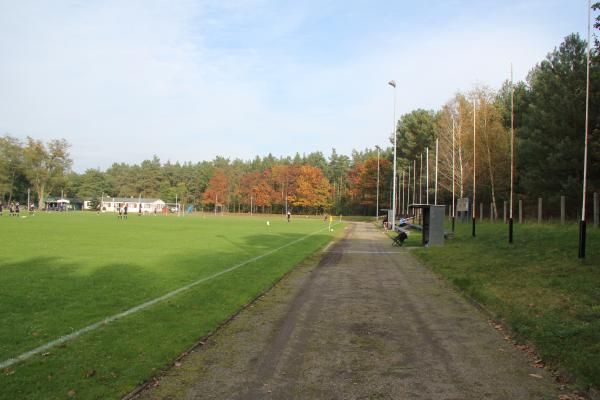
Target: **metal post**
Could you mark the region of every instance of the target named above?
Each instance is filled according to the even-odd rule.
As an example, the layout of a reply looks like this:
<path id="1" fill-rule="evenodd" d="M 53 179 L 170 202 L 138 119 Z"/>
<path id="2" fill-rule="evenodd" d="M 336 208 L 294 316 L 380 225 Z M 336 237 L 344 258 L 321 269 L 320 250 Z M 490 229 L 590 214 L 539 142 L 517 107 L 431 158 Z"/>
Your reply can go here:
<path id="1" fill-rule="evenodd" d="M 377 147 L 377 176 L 376 205 L 376 221 L 378 221 L 379 213 L 379 195 L 380 175 L 380 150 L 379 146 L 375 146 Z"/>
<path id="2" fill-rule="evenodd" d="M 563 195 L 564 196 L 560 196 L 560 204 L 561 220 L 561 224 L 565 225 L 565 196 Z"/>
<path id="3" fill-rule="evenodd" d="M 419 203 L 422 204 L 423 204 L 422 197 L 422 173 L 423 161 L 422 152 L 420 155 L 420 163 L 419 182 Z"/>
<path id="4" fill-rule="evenodd" d="M 407 194 L 407 202 L 406 207 L 407 205 L 406 212 L 407 216 L 409 211 L 410 197 L 411 178 L 411 168 L 409 165 L 408 170 L 408 175 Z M 413 196 L 414 198 L 414 193 Z"/>
<path id="5" fill-rule="evenodd" d="M 393 79 L 387 83 L 394 88 L 394 99 L 393 122 L 394 148 L 393 161 L 393 177 L 392 182 L 393 182 L 392 217 L 392 230 L 395 230 L 396 210 L 396 186 L 397 178 L 396 180 L 397 168 L 397 140 L 396 123 L 397 125 L 396 116 L 396 83 Z"/>
<path id="6" fill-rule="evenodd" d="M 401 188 L 401 202 L 402 200 L 401 207 L 401 214 L 405 213 L 404 212 L 405 206 L 405 191 L 404 186 L 405 188 L 404 174 L 404 170 L 402 171 Z"/>
<path id="7" fill-rule="evenodd" d="M 435 165 L 436 163 L 435 170 L 435 179 L 434 198 L 434 204 L 437 205 L 437 198 L 438 178 L 438 159 L 439 143 L 439 139 L 436 138 L 436 146 Z"/>
<path id="8" fill-rule="evenodd" d="M 538 223 L 541 223 L 542 221 L 542 197 L 538 198 Z"/>
<path id="9" fill-rule="evenodd" d="M 510 188 L 509 221 L 509 244 L 513 244 L 513 211 L 514 207 L 513 203 L 514 181 L 514 118 L 514 95 L 513 72 L 513 67 L 511 62 L 510 68 L 511 78 L 511 138 L 510 155 L 511 159 L 510 182 Z M 506 223 L 506 216 L 505 221 Z"/>
<path id="10" fill-rule="evenodd" d="M 583 184 L 582 193 L 582 211 L 580 224 L 579 247 L 578 257 L 581 259 L 585 259 L 586 228 L 586 205 L 587 183 L 587 169 L 588 147 L 589 112 L 589 97 L 590 75 L 590 62 L 591 22 L 591 0 L 588 0 L 588 27 L 587 50 L 587 64 L 586 87 L 585 119 L 585 129 L 584 152 Z"/>
<path id="11" fill-rule="evenodd" d="M 413 202 L 416 201 L 416 196 L 415 198 L 416 190 L 416 158 L 413 163 Z M 413 214 L 416 218 L 416 212 L 417 212 L 414 208 L 413 210 Z"/>
<path id="12" fill-rule="evenodd" d="M 452 114 L 452 232 L 456 231 L 455 230 L 455 213 L 456 215 L 455 208 L 455 120 Z"/>
<path id="13" fill-rule="evenodd" d="M 427 199 L 426 203 L 429 204 L 429 174 L 428 170 L 429 164 L 429 150 L 427 146 L 426 151 L 426 201 Z"/>
<path id="14" fill-rule="evenodd" d="M 476 101 L 477 100 L 473 99 L 473 199 L 472 206 L 473 204 L 472 217 L 472 236 L 475 237 L 476 235 L 476 212 L 475 208 L 476 202 Z"/>
<path id="15" fill-rule="evenodd" d="M 522 224 L 523 222 L 523 200 L 521 199 L 519 199 L 518 203 L 519 211 L 518 209 L 519 219 L 519 223 Z"/>

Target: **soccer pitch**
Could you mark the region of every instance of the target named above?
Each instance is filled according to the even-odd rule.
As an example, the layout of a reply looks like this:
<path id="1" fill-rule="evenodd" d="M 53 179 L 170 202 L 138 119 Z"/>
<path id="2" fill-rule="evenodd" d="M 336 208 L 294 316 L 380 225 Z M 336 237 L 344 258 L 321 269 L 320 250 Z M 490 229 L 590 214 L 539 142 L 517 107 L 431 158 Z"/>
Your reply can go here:
<path id="1" fill-rule="evenodd" d="M 201 215 L 176 217 L 130 215 L 128 220 L 118 220 L 115 214 L 75 213 L 53 213 L 17 218 L 5 216 L 0 219 L 0 317 L 0 364 L 66 335 L 77 333 L 76 337 L 4 368 L 0 377 L 0 398 L 119 398 L 164 367 L 199 338 L 212 330 L 296 265 L 327 244 L 334 235 L 322 220 L 296 217 L 289 223 L 281 216 L 258 217 Z M 169 294 L 173 296 L 139 309 L 134 308 Z M 102 323 L 106 318 L 131 311 L 131 313 L 109 323 Z M 78 336 L 78 331 L 99 322 L 99 326 Z M 187 289 L 173 294 L 179 288 Z"/>

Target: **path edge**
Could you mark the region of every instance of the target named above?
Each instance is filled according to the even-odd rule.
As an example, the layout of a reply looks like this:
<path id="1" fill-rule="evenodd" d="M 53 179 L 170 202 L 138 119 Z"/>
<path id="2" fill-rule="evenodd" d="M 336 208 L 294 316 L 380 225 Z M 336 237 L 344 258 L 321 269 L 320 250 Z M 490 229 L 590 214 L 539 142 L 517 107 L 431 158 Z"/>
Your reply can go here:
<path id="1" fill-rule="evenodd" d="M 329 242 L 318 249 L 313 253 L 295 265 L 263 291 L 259 293 L 248 302 L 206 334 L 198 339 L 178 356 L 142 383 L 121 398 L 121 400 L 134 400 L 144 391 L 151 388 L 162 377 L 175 366 L 175 364 L 185 359 L 189 354 L 202 347 L 207 340 L 218 333 L 226 327 L 241 314 L 270 292 L 293 272 L 305 262 L 309 262 L 311 271 L 318 266 L 319 262 L 326 254 L 325 250 L 347 237 L 351 229 L 352 222 L 346 222 L 343 234 L 337 235 Z"/>
<path id="2" fill-rule="evenodd" d="M 422 259 L 407 249 L 406 254 L 418 262 L 435 276 L 444 286 L 453 291 L 463 298 L 482 313 L 489 321 L 494 329 L 503 335 L 510 335 L 509 344 L 525 345 L 532 349 L 537 359 L 541 359 L 535 345 L 517 333 L 500 317 L 494 312 L 489 309 L 464 290 L 454 284 L 436 271 Z M 544 361 L 545 365 L 544 367 L 551 375 L 555 384 L 560 385 L 557 379 L 565 380 L 568 385 L 573 385 L 570 391 L 580 396 L 584 396 L 591 400 L 600 400 L 600 392 L 591 387 L 582 385 L 573 374 L 561 367 L 553 364 L 548 364 Z M 501 327 L 499 328 L 495 327 L 494 325 Z"/>

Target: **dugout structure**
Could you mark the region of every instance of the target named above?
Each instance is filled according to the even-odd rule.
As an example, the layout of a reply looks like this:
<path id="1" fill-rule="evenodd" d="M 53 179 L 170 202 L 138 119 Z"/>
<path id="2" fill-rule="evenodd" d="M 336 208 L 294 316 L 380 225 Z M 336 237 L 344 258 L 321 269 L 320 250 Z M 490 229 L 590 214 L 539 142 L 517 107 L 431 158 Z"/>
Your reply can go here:
<path id="1" fill-rule="evenodd" d="M 424 247 L 435 246 L 440 246 L 444 244 L 444 226 L 445 206 L 441 205 L 421 204 L 411 204 L 409 208 L 422 210 L 422 243 Z"/>

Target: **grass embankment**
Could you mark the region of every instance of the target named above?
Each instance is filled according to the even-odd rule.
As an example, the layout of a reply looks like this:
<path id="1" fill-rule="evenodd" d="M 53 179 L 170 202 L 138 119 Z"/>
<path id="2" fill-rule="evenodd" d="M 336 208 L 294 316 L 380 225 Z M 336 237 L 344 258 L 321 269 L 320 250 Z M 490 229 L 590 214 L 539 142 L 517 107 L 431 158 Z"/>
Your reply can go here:
<path id="1" fill-rule="evenodd" d="M 167 365 L 184 350 L 220 324 L 300 262 L 330 241 L 335 232 L 322 231 L 307 237 L 328 225 L 322 221 L 294 217 L 290 223 L 270 217 L 270 227 L 262 217 L 207 216 L 175 217 L 130 215 L 127 221 L 118 220 L 115 215 L 98 215 L 90 213 L 44 214 L 19 219 L 6 216 L 0 218 L 0 300 L 0 362 L 152 299 L 304 237 L 305 239 L 197 286 L 170 299 L 104 326 L 1 371 L 0 376 L 0 399 L 54 399 L 72 397 L 91 399 L 119 398 Z"/>
<path id="2" fill-rule="evenodd" d="M 519 339 L 532 343 L 545 362 L 565 370 L 576 378 L 578 384 L 600 388 L 600 230 L 588 227 L 587 258 L 583 262 L 577 259 L 578 239 L 578 225 L 534 224 L 516 225 L 514 245 L 507 244 L 508 226 L 500 223 L 479 223 L 477 227 L 477 238 L 471 238 L 471 224 L 457 224 L 456 240 L 447 241 L 445 246 L 418 250 L 413 252 L 435 271 L 450 281 L 501 319 L 517 334 Z"/>

